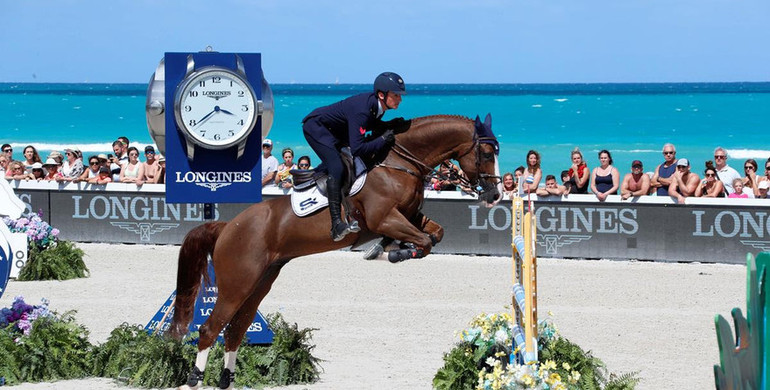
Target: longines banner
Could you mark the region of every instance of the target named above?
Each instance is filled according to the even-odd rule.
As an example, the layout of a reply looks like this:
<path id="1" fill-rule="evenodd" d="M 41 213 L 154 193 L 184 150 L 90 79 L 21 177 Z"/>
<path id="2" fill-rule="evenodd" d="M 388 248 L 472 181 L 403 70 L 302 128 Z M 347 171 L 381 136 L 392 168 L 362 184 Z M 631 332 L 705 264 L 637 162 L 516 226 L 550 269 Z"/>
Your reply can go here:
<path id="1" fill-rule="evenodd" d="M 744 264 L 747 252 L 770 251 L 770 207 L 739 205 L 680 205 L 676 204 L 544 201 L 534 203 L 538 227 L 537 244 L 538 257 L 630 259 L 667 261 L 694 261 Z M 57 191 L 17 189 L 17 193 L 30 211 L 42 211 L 44 218 L 60 230 L 64 239 L 85 242 L 164 244 L 180 244 L 188 231 L 204 221 L 202 204 L 166 204 L 162 192 Z M 445 228 L 444 240 L 435 248 L 435 253 L 449 253 L 506 256 L 511 255 L 511 214 L 509 202 L 488 209 L 473 199 L 444 199 L 432 197 L 425 200 L 424 213 Z M 249 205 L 243 204 L 219 204 L 215 212 L 215 220 L 229 220 Z M 279 196 L 266 194 L 265 199 Z"/>

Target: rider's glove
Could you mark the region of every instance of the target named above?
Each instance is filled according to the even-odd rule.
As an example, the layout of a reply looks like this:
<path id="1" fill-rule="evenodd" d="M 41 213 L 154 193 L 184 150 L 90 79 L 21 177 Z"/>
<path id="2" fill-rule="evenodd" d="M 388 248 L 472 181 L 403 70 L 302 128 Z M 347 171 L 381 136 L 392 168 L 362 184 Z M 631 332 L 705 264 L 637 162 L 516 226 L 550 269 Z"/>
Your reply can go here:
<path id="1" fill-rule="evenodd" d="M 411 120 L 406 120 L 402 117 L 398 117 L 386 122 L 385 121 L 386 128 L 393 130 L 395 134 L 399 134 L 405 132 L 410 128 L 411 124 Z"/>
<path id="2" fill-rule="evenodd" d="M 388 130 L 381 136 L 387 146 L 393 146 L 395 143 L 395 135 L 393 130 Z"/>

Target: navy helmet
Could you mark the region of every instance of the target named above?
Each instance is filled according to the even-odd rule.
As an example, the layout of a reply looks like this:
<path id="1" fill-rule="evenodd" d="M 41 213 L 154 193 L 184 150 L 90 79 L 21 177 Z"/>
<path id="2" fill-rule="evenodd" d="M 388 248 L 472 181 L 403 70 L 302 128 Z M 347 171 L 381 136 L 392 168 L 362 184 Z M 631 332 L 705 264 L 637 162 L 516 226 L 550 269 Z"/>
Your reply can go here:
<path id="1" fill-rule="evenodd" d="M 386 93 L 391 92 L 401 95 L 406 93 L 405 85 L 403 79 L 397 74 L 393 72 L 384 72 L 377 76 L 374 82 L 374 93 L 381 91 Z"/>

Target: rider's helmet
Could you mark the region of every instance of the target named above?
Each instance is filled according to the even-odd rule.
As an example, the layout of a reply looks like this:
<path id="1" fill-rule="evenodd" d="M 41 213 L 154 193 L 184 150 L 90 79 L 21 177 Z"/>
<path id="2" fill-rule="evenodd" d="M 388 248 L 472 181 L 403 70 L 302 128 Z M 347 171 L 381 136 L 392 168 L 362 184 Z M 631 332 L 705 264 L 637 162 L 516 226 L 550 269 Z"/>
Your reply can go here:
<path id="1" fill-rule="evenodd" d="M 391 92 L 401 95 L 406 93 L 405 85 L 403 79 L 397 74 L 393 72 L 384 72 L 377 76 L 374 82 L 374 93 L 381 91 L 386 93 Z"/>

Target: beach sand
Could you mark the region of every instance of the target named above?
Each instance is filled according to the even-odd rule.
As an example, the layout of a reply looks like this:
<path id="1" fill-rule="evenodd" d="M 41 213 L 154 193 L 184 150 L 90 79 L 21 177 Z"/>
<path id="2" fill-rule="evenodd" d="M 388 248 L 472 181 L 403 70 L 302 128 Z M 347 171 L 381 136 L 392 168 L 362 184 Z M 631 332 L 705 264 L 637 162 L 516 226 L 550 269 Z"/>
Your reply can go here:
<path id="1" fill-rule="evenodd" d="M 260 309 L 263 314 L 279 311 L 290 324 L 296 322 L 300 328 L 318 328 L 313 332 L 314 354 L 323 360 L 320 382 L 287 387 L 293 389 L 430 389 L 434 373 L 443 365 L 442 357 L 458 340 L 456 332 L 463 330 L 475 314 L 499 312 L 510 302 L 511 258 L 435 255 L 398 264 L 362 260 L 360 253 L 338 251 L 295 259 L 286 265 Z M 622 373 L 639 370 L 642 381 L 637 389 L 714 389 L 713 368 L 719 361 L 713 318 L 717 313 L 727 317 L 734 306 L 745 311 L 746 267 L 739 265 L 538 259 L 538 301 L 541 320 L 550 312 L 562 334 L 603 360 L 611 372 Z M 177 246 L 77 244 L 86 251 L 85 261 L 91 272 L 91 278 L 57 282 L 9 282 L 0 307 L 8 307 L 16 295 L 23 295 L 28 303 L 36 303 L 47 297 L 55 311 L 77 310 L 76 319 L 90 330 L 91 342 L 105 342 L 111 330 L 124 322 L 145 325 L 175 288 Z M 20 385 L 18 389 L 117 389 L 126 387 L 107 378 Z"/>

